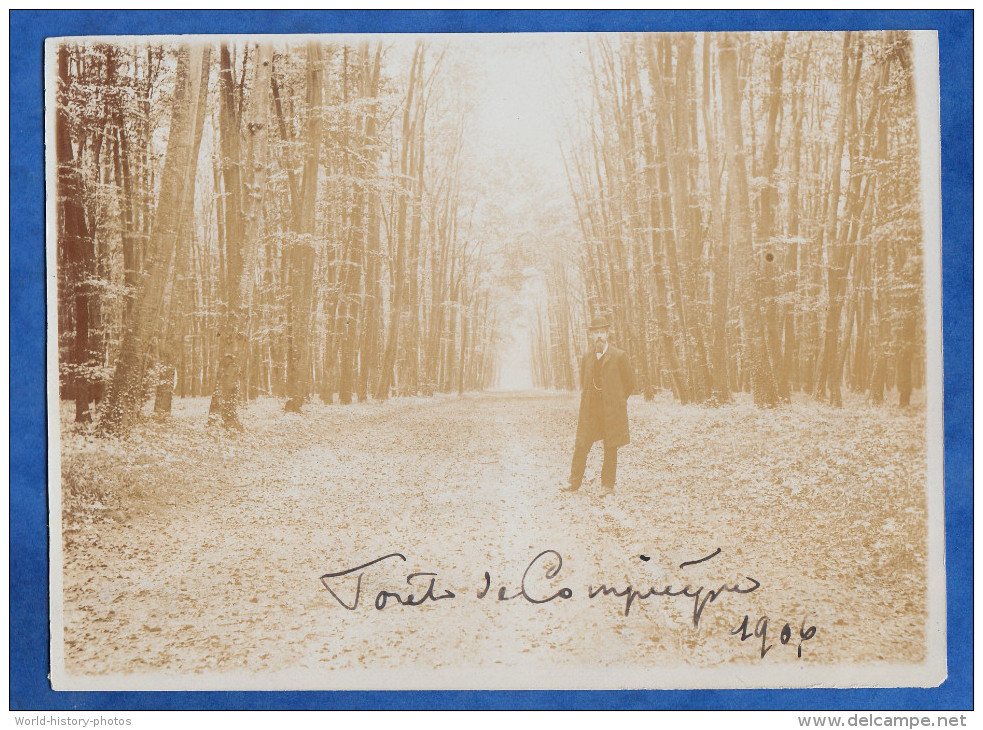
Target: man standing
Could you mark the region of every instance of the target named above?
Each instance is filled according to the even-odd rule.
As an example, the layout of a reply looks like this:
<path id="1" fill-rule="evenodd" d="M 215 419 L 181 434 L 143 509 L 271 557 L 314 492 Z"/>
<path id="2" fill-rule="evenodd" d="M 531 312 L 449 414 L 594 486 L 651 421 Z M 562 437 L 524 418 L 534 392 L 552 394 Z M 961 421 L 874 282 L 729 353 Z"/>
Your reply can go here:
<path id="1" fill-rule="evenodd" d="M 613 494 L 615 484 L 618 448 L 629 443 L 627 400 L 634 389 L 633 371 L 627 353 L 609 344 L 611 325 L 606 316 L 595 316 L 591 321 L 589 329 L 589 341 L 592 347 L 581 359 L 581 400 L 575 445 L 568 487 L 560 491 L 575 492 L 581 487 L 588 454 L 595 441 L 603 440 L 604 454 L 601 474 L 602 496 Z"/>

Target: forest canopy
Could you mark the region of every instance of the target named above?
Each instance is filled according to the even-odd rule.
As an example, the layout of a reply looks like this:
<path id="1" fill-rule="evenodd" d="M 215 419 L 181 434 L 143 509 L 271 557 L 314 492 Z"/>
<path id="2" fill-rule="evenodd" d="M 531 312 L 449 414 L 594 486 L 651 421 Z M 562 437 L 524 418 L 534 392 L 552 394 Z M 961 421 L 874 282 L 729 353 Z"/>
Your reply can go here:
<path id="1" fill-rule="evenodd" d="M 616 341 L 630 354 L 645 399 L 665 388 L 683 403 L 723 404 L 744 390 L 761 406 L 779 405 L 799 392 L 840 406 L 844 386 L 879 404 L 893 391 L 902 406 L 923 383 L 925 354 L 919 150 L 909 34 L 893 32 L 595 35 L 568 39 L 567 75 L 578 82 L 576 111 L 555 146 L 564 166 L 560 201 L 531 160 L 513 159 L 498 167 L 476 163 L 491 134 L 475 117 L 482 80 L 468 73 L 475 52 L 454 39 L 308 39 L 303 42 L 234 40 L 177 44 L 65 40 L 49 56 L 49 77 L 56 80 L 53 127 L 56 180 L 59 385 L 62 398 L 75 401 L 77 422 L 97 421 L 103 433 L 125 433 L 151 400 L 156 414 L 168 414 L 173 397 L 209 397 L 214 422 L 242 429 L 244 400 L 271 395 L 296 412 L 313 397 L 327 403 L 488 389 L 499 383 L 505 346 L 523 321 L 533 386 L 575 390 L 585 323 L 597 312 L 612 317 Z"/>

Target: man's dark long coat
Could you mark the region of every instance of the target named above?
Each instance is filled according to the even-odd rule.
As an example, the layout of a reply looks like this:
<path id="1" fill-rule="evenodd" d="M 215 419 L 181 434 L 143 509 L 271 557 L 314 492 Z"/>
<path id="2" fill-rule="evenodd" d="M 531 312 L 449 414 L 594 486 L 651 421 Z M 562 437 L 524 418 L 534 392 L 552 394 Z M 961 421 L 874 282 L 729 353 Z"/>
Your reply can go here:
<path id="1" fill-rule="evenodd" d="M 633 371 L 627 353 L 609 344 L 605 353 L 599 360 L 593 351 L 586 352 L 581 361 L 581 399 L 576 440 L 591 443 L 603 439 L 606 448 L 616 448 L 629 443 L 627 408 L 627 399 L 634 389 Z M 594 387 L 595 382 L 602 388 L 598 393 Z M 595 398 L 599 399 L 599 404 L 591 401 Z"/>

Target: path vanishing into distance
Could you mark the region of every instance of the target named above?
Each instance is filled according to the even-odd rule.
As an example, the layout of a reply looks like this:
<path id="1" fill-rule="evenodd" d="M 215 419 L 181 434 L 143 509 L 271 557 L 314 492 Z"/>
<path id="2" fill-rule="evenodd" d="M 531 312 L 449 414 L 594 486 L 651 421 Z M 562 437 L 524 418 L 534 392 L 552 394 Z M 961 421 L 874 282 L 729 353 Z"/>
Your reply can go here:
<path id="1" fill-rule="evenodd" d="M 103 440 L 73 429 L 68 409 L 63 413 L 64 643 L 67 672 L 128 675 L 200 674 L 211 678 L 258 673 L 341 687 L 360 671 L 387 671 L 413 686 L 414 668 L 444 670 L 451 684 L 466 686 L 473 667 L 488 668 L 508 687 L 511 668 L 574 678 L 593 667 L 751 666 L 813 662 L 917 660 L 925 630 L 910 617 L 927 612 L 925 588 L 916 581 L 925 565 L 924 454 L 911 451 L 925 425 L 923 408 L 828 408 L 809 400 L 766 411 L 743 401 L 717 409 L 630 398 L 631 445 L 620 450 L 617 493 L 599 497 L 600 445 L 591 454 L 583 494 L 559 493 L 568 471 L 576 423 L 577 395 L 523 391 L 347 405 L 311 404 L 302 415 L 286 414 L 273 398 L 248 405 L 244 435 L 214 434 L 206 425 L 207 400 L 180 401 L 169 422 L 146 421 L 129 440 Z M 747 615 L 750 629 L 766 614 L 771 627 L 762 659 L 762 638 L 732 633 Z M 779 634 L 787 622 L 793 637 L 784 645 Z"/>

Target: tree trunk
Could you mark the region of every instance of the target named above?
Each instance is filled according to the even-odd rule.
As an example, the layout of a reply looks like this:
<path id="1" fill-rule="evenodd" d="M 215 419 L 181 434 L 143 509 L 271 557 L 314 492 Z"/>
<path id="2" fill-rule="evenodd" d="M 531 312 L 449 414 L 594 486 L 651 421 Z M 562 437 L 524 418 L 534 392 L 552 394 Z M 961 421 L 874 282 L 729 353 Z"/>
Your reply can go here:
<path id="1" fill-rule="evenodd" d="M 838 351 L 840 322 L 847 271 L 852 250 L 846 243 L 847 224 L 838 225 L 840 204 L 842 157 L 848 120 L 852 118 L 851 110 L 855 102 L 860 72 L 861 50 L 854 50 L 853 34 L 848 31 L 844 34 L 841 76 L 840 115 L 838 119 L 836 141 L 833 150 L 830 195 L 823 237 L 828 243 L 828 265 L 826 278 L 828 301 L 824 332 L 820 375 L 816 383 L 816 395 L 820 398 L 828 387 L 830 405 L 842 406 L 841 382 Z M 855 200 L 847 198 L 843 207 L 845 214 L 851 215 Z M 850 72 L 850 56 L 856 54 L 852 76 Z"/>
<path id="2" fill-rule="evenodd" d="M 179 49 L 170 127 L 154 223 L 148 248 L 149 252 L 146 271 L 143 275 L 134 304 L 133 315 L 123 338 L 109 394 L 102 411 L 101 429 L 107 433 L 125 434 L 137 419 L 144 400 L 144 389 L 148 355 L 152 341 L 160 329 L 163 298 L 172 265 L 177 238 L 182 234 L 189 192 L 187 183 L 197 165 L 197 155 L 200 139 L 197 121 L 201 109 L 206 103 L 209 71 L 210 47 L 204 44 L 193 47 L 185 44 Z"/>
<path id="3" fill-rule="evenodd" d="M 219 355 L 209 416 L 220 417 L 224 427 L 242 431 L 241 410 L 250 350 L 250 329 L 252 294 L 259 234 L 262 226 L 263 202 L 266 181 L 272 48 L 266 43 L 257 46 L 253 72 L 253 81 L 244 117 L 240 120 L 228 46 L 224 42 L 221 47 L 221 85 L 220 120 L 226 226 L 227 256 L 224 309 L 220 329 Z M 243 137 L 245 142 L 245 155 L 242 149 Z"/>
<path id="4" fill-rule="evenodd" d="M 774 39 L 770 54 L 770 85 L 761 176 L 766 182 L 760 194 L 760 214 L 758 232 L 762 253 L 758 260 L 760 291 L 759 300 L 763 303 L 766 352 L 775 380 L 778 398 L 783 401 L 789 401 L 788 378 L 784 368 L 779 320 L 778 288 L 776 280 L 784 267 L 785 259 L 784 251 L 776 239 L 780 232 L 777 224 L 778 200 L 778 182 L 777 178 L 778 158 L 779 120 L 782 108 L 783 70 L 787 33 L 780 33 Z"/>
<path id="5" fill-rule="evenodd" d="M 312 301 L 315 252 L 312 239 L 315 231 L 315 204 L 317 191 L 322 129 L 322 53 L 320 44 L 312 41 L 307 44 L 307 101 L 308 117 L 306 135 L 306 149 L 300 199 L 293 201 L 294 227 L 297 236 L 289 251 L 288 318 L 287 399 L 285 411 L 299 412 L 310 391 L 311 367 L 310 318 Z"/>
<path id="6" fill-rule="evenodd" d="M 727 353 L 727 327 L 730 269 L 729 262 L 730 250 L 724 228 L 725 216 L 721 199 L 721 165 L 717 144 L 717 131 L 711 101 L 713 94 L 712 58 L 711 51 L 712 35 L 706 32 L 703 38 L 703 61 L 702 112 L 707 150 L 707 172 L 711 209 L 711 271 L 712 291 L 711 314 L 711 397 L 715 404 L 729 403 L 732 399 L 729 385 Z"/>
<path id="7" fill-rule="evenodd" d="M 392 298 L 390 305 L 390 322 L 385 350 L 383 354 L 375 396 L 378 400 L 388 398 L 393 381 L 399 337 L 400 322 L 404 309 L 404 296 L 406 273 L 406 227 L 408 187 L 412 180 L 410 149 L 414 147 L 413 109 L 419 78 L 422 73 L 423 43 L 416 43 L 410 74 L 407 98 L 403 112 L 400 161 L 400 176 L 398 184 L 395 230 L 395 254 L 391 263 Z"/>
<path id="8" fill-rule="evenodd" d="M 93 399 L 92 367 L 94 363 L 90 346 L 90 325 L 91 309 L 98 307 L 98 298 L 93 296 L 93 280 L 95 276 L 95 254 L 93 236 L 87 221 L 83 202 L 85 193 L 73 150 L 64 99 L 58 103 L 55 124 L 58 195 L 58 234 L 61 239 L 60 248 L 64 251 L 71 287 L 72 309 L 74 324 L 71 364 L 73 374 L 70 380 L 72 393 L 75 401 L 75 422 L 91 422 L 90 404 Z M 66 89 L 69 83 L 69 48 L 64 43 L 58 50 L 58 76 L 61 89 Z"/>
<path id="9" fill-rule="evenodd" d="M 720 74 L 722 111 L 727 149 L 729 232 L 734 252 L 740 262 L 738 269 L 738 287 L 742 293 L 741 302 L 742 324 L 744 335 L 745 361 L 750 368 L 752 394 L 756 405 L 768 407 L 775 406 L 779 400 L 764 340 L 763 324 L 755 289 L 755 278 L 747 169 L 745 158 L 740 90 L 737 68 L 738 42 L 731 33 L 725 33 L 719 42 L 718 59 Z"/>

